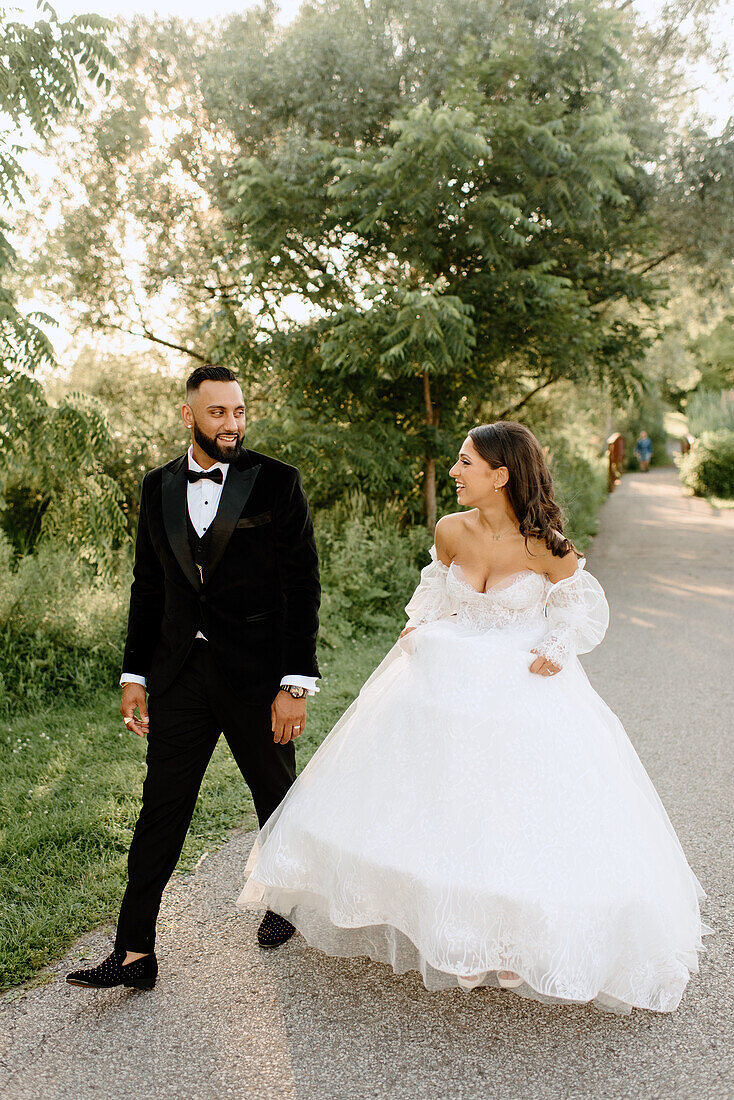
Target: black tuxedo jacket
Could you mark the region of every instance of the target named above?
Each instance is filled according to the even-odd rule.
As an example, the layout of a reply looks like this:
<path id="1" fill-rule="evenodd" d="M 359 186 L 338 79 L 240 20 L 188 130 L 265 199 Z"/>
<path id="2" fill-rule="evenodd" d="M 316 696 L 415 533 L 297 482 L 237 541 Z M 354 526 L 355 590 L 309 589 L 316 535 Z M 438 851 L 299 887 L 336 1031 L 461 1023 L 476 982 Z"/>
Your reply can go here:
<path id="1" fill-rule="evenodd" d="M 148 473 L 143 480 L 123 672 L 146 676 L 149 694 L 158 695 L 169 687 L 188 656 L 197 631 L 203 631 L 224 678 L 246 703 L 272 702 L 284 674 L 319 676 L 315 653 L 320 597 L 318 562 L 310 512 L 297 469 L 258 452 L 245 450 L 228 471 L 216 517 L 210 528 L 211 538 L 203 583 L 195 566 L 187 531 L 187 454 Z"/>

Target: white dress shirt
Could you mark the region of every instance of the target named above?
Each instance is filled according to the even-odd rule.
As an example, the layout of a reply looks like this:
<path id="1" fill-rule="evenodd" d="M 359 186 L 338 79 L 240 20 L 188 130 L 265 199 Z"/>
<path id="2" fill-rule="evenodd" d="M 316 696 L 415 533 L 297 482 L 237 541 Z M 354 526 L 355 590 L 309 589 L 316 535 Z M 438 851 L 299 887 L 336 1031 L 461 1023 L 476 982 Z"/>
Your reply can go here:
<path id="1" fill-rule="evenodd" d="M 214 462 L 208 469 L 220 469 L 222 473 L 222 484 L 208 479 L 201 479 L 195 482 L 189 482 L 187 486 L 187 504 L 190 520 L 199 537 L 203 537 L 216 516 L 229 468 L 229 463 Z M 310 696 L 320 691 L 314 676 L 288 675 L 281 680 L 281 686 L 291 686 L 306 687 Z M 120 684 L 131 682 L 145 686 L 146 678 L 135 674 L 123 673 L 120 680 Z M 193 445 L 188 450 L 188 469 L 197 472 L 202 472 L 203 468 L 196 461 L 193 456 Z M 202 632 L 198 631 L 196 635 L 197 639 L 207 640 Z"/>

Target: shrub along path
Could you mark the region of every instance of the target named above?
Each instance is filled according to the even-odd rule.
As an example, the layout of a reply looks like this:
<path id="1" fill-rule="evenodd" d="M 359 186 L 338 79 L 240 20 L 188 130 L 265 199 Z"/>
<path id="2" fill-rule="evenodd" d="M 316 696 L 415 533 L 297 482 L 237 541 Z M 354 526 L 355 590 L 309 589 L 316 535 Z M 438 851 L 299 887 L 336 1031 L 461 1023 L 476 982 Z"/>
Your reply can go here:
<path id="1" fill-rule="evenodd" d="M 160 943 L 162 978 L 152 994 L 115 990 L 92 994 L 64 985 L 61 975 L 82 957 L 98 957 L 109 945 L 109 928 L 88 935 L 50 973 L 52 982 L 5 1002 L 1 1026 L 0 1093 L 7 1100 L 168 1097 L 214 1100 L 225 1097 L 331 1100 L 350 1098 L 556 1098 L 700 1097 L 728 1100 L 734 1092 L 732 1025 L 734 996 L 729 977 L 734 921 L 731 790 L 734 752 L 729 724 L 733 701 L 734 515 L 682 497 L 674 471 L 627 476 L 602 510 L 600 533 L 589 556 L 589 566 L 607 589 L 614 619 L 606 642 L 584 661 L 594 684 L 622 718 L 666 805 L 692 865 L 709 893 L 704 918 L 717 929 L 678 1011 L 668 1016 L 636 1011 L 625 1017 L 605 1016 L 588 1007 L 546 1007 L 498 990 L 427 993 L 415 973 L 400 977 L 364 959 L 334 960 L 315 953 L 298 937 L 280 951 L 267 954 L 255 947 L 256 914 L 239 914 L 233 905 L 253 833 L 239 833 L 187 877 L 176 879 L 165 896 Z"/>

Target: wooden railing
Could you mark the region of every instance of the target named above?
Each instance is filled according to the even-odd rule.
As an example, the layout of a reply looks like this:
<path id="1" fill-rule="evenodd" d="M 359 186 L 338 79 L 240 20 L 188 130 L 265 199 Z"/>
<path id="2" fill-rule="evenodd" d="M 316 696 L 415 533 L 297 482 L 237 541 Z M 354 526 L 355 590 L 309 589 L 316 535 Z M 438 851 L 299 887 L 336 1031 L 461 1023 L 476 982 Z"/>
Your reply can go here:
<path id="1" fill-rule="evenodd" d="M 623 434 L 618 432 L 612 434 L 607 441 L 608 467 L 608 492 L 612 492 L 620 480 L 624 469 L 625 453 L 625 440 Z"/>

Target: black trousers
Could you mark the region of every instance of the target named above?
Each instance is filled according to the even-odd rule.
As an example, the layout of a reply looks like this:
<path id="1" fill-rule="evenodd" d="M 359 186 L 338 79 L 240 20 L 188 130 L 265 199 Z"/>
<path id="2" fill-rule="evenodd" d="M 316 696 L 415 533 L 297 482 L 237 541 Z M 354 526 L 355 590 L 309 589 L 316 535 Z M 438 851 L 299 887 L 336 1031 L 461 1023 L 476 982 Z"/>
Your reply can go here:
<path id="1" fill-rule="evenodd" d="M 270 705 L 244 705 L 238 700 L 237 685 L 222 683 L 204 641 L 198 641 L 174 683 L 163 694 L 149 698 L 149 731 L 142 805 L 128 857 L 128 882 L 117 926 L 116 948 L 148 953 L 154 949 L 156 922 L 163 890 L 175 868 L 187 833 L 202 780 L 221 731 L 224 735 L 236 762 L 252 794 L 259 822 L 262 827 L 296 778 L 294 742 L 281 745 L 272 740 Z"/>

